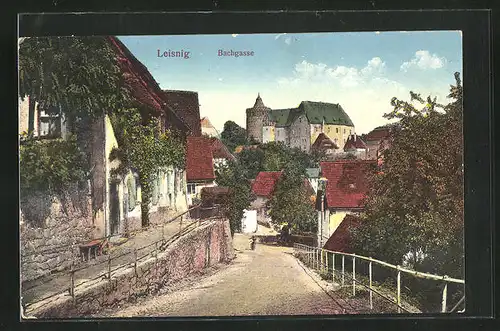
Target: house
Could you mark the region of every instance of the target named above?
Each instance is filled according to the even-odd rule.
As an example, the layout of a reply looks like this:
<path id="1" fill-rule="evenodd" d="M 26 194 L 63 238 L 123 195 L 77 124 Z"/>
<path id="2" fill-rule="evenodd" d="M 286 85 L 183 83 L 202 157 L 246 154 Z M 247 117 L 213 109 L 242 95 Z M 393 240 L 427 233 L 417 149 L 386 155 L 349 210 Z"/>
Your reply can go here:
<path id="1" fill-rule="evenodd" d="M 306 171 L 306 175 L 309 182 L 312 188 L 314 193 L 315 193 L 318 191 L 318 187 L 320 175 L 320 168 L 307 168 Z"/>
<path id="2" fill-rule="evenodd" d="M 194 199 L 200 199 L 201 188 L 215 186 L 214 157 L 213 158 L 212 142 L 209 137 L 197 136 L 189 136 L 187 139 L 186 153 L 187 179 L 187 192 L 189 204 L 190 205 L 194 204 Z"/>
<path id="3" fill-rule="evenodd" d="M 351 135 L 350 135 L 344 146 L 344 152 L 353 154 L 355 156 L 360 159 L 367 159 L 368 157 L 368 149 L 366 143 L 355 133 Z"/>
<path id="4" fill-rule="evenodd" d="M 111 159 L 112 151 L 120 146 L 120 136 L 110 116 L 106 113 L 96 118 L 80 118 L 76 127 L 70 118 L 65 118 L 64 113 L 61 109 L 43 107 L 28 95 L 19 99 L 19 133 L 29 132 L 38 140 L 54 141 L 64 139 L 75 130 L 86 135 L 86 151 L 90 156 L 90 165 L 87 186 L 83 188 L 78 203 L 89 207 L 88 212 L 80 213 L 75 209 L 75 200 L 63 209 L 63 201 L 58 197 L 20 197 L 29 204 L 20 208 L 21 238 L 22 250 L 26 253 L 32 253 L 33 260 L 23 262 L 23 280 L 29 280 L 45 275 L 50 269 L 40 267 L 40 261 L 51 261 L 51 268 L 61 270 L 68 267 L 79 252 L 71 249 L 60 253 L 60 259 L 55 260 L 38 252 L 53 246 L 69 246 L 105 236 L 125 234 L 142 227 L 141 187 L 137 172 L 133 168 L 119 174 L 115 171 L 120 165 L 120 159 Z M 191 133 L 191 128 L 165 103 L 165 95 L 145 66 L 137 60 L 117 37 L 100 37 L 110 45 L 118 61 L 118 65 L 123 75 L 125 86 L 131 94 L 131 108 L 137 108 L 143 117 L 153 117 L 159 120 L 159 130 L 164 131 L 170 129 L 179 132 L 182 138 Z M 154 225 L 166 220 L 171 216 L 187 210 L 186 181 L 186 170 L 169 167 L 157 170 L 149 211 L 150 224 Z M 24 221 L 34 213 L 46 220 L 39 224 Z M 32 204 L 49 207 L 39 212 L 30 207 Z M 33 211 L 30 215 L 23 213 L 23 209 Z M 51 200 L 48 204 L 38 198 Z M 72 192 L 62 192 L 71 196 Z"/>
<path id="5" fill-rule="evenodd" d="M 397 125 L 391 124 L 377 127 L 365 135 L 364 139 L 366 143 L 367 149 L 367 159 L 374 160 L 378 159 L 381 155 L 383 151 L 389 147 L 390 138 L 393 133 L 397 130 Z"/>
<path id="6" fill-rule="evenodd" d="M 276 185 L 282 174 L 282 171 L 271 171 L 267 172 L 261 171 L 251 183 L 251 190 L 256 199 L 252 201 L 249 210 L 257 210 L 257 220 L 262 223 L 266 224 L 269 223 L 270 219 L 267 213 L 267 203 L 273 195 Z M 304 188 L 306 191 L 308 196 L 314 196 L 315 192 L 309 180 L 305 177 L 304 182 Z M 311 203 L 313 202 L 311 198 Z"/>
<path id="7" fill-rule="evenodd" d="M 274 171 L 270 172 L 259 172 L 256 177 L 252 182 L 251 186 L 251 190 L 255 197 L 255 199 L 251 204 L 249 209 L 253 210 L 257 210 L 257 220 L 262 223 L 267 224 L 270 220 L 267 214 L 267 210 L 266 205 L 272 195 L 274 191 L 275 186 L 282 173 L 281 171 Z"/>
<path id="8" fill-rule="evenodd" d="M 211 143 L 212 154 L 214 161 L 214 167 L 217 168 L 218 166 L 227 164 L 228 161 L 234 161 L 235 159 L 234 155 L 231 154 L 227 148 L 218 137 L 210 137 L 209 139 Z"/>
<path id="9" fill-rule="evenodd" d="M 127 232 L 141 227 L 141 190 L 137 172 L 131 168 L 126 175 L 115 174 L 114 170 L 120 165 L 120 160 L 110 160 L 112 150 L 119 147 L 119 139 L 109 115 L 105 114 L 90 122 L 83 122 L 91 140 L 90 144 L 91 166 L 92 170 L 89 180 L 93 209 L 94 237 L 100 237 Z M 126 47 L 117 37 L 103 37 L 109 43 L 115 53 L 127 87 L 132 97 L 131 106 L 137 107 L 144 116 L 158 117 L 160 124 L 159 130 L 174 129 L 184 136 L 190 133 L 190 129 L 174 111 L 165 104 L 165 96 L 157 83 L 147 69 Z M 168 215 L 188 209 L 184 186 L 186 181 L 184 169 L 175 169 L 171 167 L 167 169 L 158 169 L 157 178 L 154 183 L 152 200 L 150 208 L 150 223 L 154 224 L 163 220 L 166 214 L 158 211 L 163 207 Z M 27 97 L 20 100 L 19 112 L 19 132 L 30 131 L 39 139 L 64 138 L 70 133 L 71 124 L 60 109 L 44 109 Z"/>
<path id="10" fill-rule="evenodd" d="M 280 142 L 280 141 L 293 148 L 295 147 L 310 153 L 311 148 L 318 136 L 322 133 L 329 137 L 336 145 L 343 146 L 346 142 L 349 135 L 355 132 L 354 124 L 342 107 L 338 104 L 308 101 L 302 101 L 297 108 L 281 109 L 272 109 L 264 105 L 259 93 L 253 107 L 246 110 L 247 134 L 249 139 L 253 139 L 260 143 L 264 143 L 273 141 Z"/>
<path id="11" fill-rule="evenodd" d="M 161 94 L 163 99 L 168 107 L 186 124 L 190 131 L 189 135 L 198 137 L 202 136 L 202 132 L 198 97 L 198 93 L 193 91 L 167 90 L 163 90 Z"/>
<path id="12" fill-rule="evenodd" d="M 209 117 L 203 117 L 201 120 L 201 127 L 202 135 L 205 135 L 210 137 L 214 137 L 220 139 L 221 137 L 219 132 L 218 131 L 212 124 L 208 118 Z"/>
<path id="13" fill-rule="evenodd" d="M 327 180 L 325 193 L 325 223 L 319 228 L 323 229 L 322 237 L 328 239 L 335 231 L 346 215 L 357 215 L 364 209 L 364 199 L 369 187 L 369 178 L 376 170 L 376 161 L 368 160 L 342 160 L 340 161 L 328 161 L 320 163 L 321 175 Z"/>
<path id="14" fill-rule="evenodd" d="M 351 231 L 356 228 L 360 226 L 360 218 L 354 215 L 348 214 L 342 219 L 339 225 L 334 232 L 333 232 L 324 245 L 323 248 L 327 250 L 332 251 L 348 253 L 355 253 L 352 249 L 351 245 L 352 241 Z"/>
<path id="15" fill-rule="evenodd" d="M 310 149 L 314 152 L 318 152 L 322 153 L 326 156 L 328 157 L 338 153 L 339 149 L 339 146 L 329 138 L 326 134 L 322 132 L 322 133 L 319 134 Z"/>

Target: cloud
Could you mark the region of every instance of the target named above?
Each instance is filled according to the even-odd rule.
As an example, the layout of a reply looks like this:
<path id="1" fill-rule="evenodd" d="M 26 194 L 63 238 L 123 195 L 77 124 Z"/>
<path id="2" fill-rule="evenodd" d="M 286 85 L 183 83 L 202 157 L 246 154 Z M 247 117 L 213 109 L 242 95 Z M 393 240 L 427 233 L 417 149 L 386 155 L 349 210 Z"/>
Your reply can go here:
<path id="1" fill-rule="evenodd" d="M 296 64 L 295 67 L 292 78 L 282 78 L 281 83 L 306 80 L 310 82 L 322 82 L 327 84 L 336 83 L 343 87 L 354 87 L 359 85 L 371 77 L 375 77 L 383 73 L 385 69 L 385 64 L 380 57 L 375 57 L 367 62 L 366 66 L 360 69 L 353 67 L 340 66 L 330 67 L 323 63 L 310 63 L 305 60 Z"/>
<path id="2" fill-rule="evenodd" d="M 396 97 L 402 100 L 410 100 L 409 91 L 414 90 L 425 96 L 430 92 L 441 90 L 433 86 L 428 86 L 425 91 L 414 86 L 408 86 L 388 76 L 386 69 L 386 63 L 379 57 L 373 57 L 367 61 L 364 66 L 330 66 L 324 63 L 312 63 L 305 61 L 298 62 L 294 67 L 291 76 L 278 78 L 277 82 L 278 90 L 262 99 L 270 107 L 280 108 L 295 107 L 303 100 L 337 103 L 341 104 L 354 123 L 356 131 L 360 134 L 368 132 L 377 126 L 389 123 L 382 115 L 389 112 L 393 109 L 390 103 L 392 98 Z"/>
<path id="3" fill-rule="evenodd" d="M 426 50 L 420 50 L 415 53 L 414 59 L 413 57 L 409 62 L 405 62 L 401 65 L 400 70 L 406 72 L 410 69 L 417 68 L 422 70 L 433 69 L 437 69 L 441 68 L 445 66 L 447 62 L 446 58 L 442 57 L 438 57 L 438 55 L 434 54 L 430 54 L 430 52 Z"/>

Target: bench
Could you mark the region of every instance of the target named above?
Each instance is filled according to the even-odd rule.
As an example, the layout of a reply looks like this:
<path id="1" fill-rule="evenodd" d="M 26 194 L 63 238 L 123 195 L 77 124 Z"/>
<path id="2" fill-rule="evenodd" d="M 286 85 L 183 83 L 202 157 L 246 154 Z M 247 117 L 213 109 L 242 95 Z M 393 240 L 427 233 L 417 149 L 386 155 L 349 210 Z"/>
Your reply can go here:
<path id="1" fill-rule="evenodd" d="M 102 255 L 102 251 L 104 246 L 106 242 L 106 240 L 94 240 L 90 242 L 79 246 L 80 250 L 80 254 L 82 258 L 82 261 L 89 261 L 91 256 L 91 253 L 96 259 L 98 255 Z"/>

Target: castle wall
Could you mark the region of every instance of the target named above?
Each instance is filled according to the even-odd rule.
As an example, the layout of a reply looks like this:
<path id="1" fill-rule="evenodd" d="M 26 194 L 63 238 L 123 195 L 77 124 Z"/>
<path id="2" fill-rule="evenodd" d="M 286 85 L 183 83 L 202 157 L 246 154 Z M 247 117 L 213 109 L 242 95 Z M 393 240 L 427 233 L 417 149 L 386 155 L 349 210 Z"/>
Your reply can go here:
<path id="1" fill-rule="evenodd" d="M 275 130 L 275 141 L 278 142 L 282 142 L 286 144 L 290 143 L 289 142 L 288 128 L 280 127 L 276 127 Z"/>
<path id="2" fill-rule="evenodd" d="M 310 151 L 311 144 L 310 137 L 310 126 L 306 116 L 302 114 L 290 125 L 289 134 L 290 139 L 289 140 L 289 144 L 291 148 L 298 148 L 306 152 Z"/>

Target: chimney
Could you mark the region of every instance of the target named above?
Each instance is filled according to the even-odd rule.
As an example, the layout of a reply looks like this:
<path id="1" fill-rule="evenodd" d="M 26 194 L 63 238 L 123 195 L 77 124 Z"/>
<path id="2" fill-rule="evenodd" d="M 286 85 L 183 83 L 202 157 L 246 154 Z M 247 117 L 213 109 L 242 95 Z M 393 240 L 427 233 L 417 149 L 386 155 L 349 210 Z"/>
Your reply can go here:
<path id="1" fill-rule="evenodd" d="M 354 141 L 356 141 L 356 133 L 353 134 L 354 138 Z"/>

